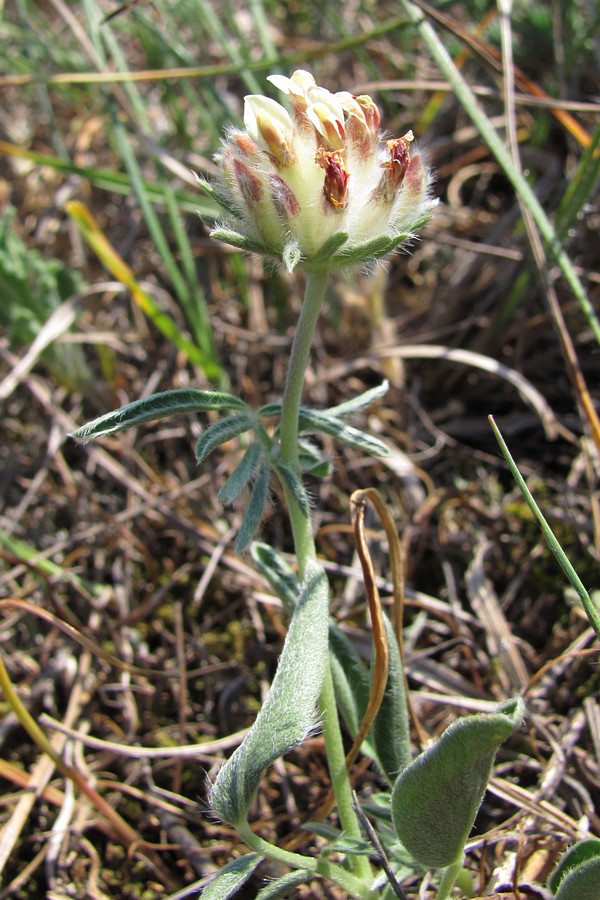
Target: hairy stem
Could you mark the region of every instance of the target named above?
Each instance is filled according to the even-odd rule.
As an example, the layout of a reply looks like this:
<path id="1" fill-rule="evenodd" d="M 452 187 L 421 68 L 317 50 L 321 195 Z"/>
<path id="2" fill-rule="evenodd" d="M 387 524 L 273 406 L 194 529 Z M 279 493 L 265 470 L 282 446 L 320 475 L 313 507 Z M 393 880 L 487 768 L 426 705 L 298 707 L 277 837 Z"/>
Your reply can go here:
<path id="1" fill-rule="evenodd" d="M 293 343 L 283 397 L 280 430 L 281 435 L 280 452 L 280 461 L 298 471 L 298 420 L 305 374 L 309 359 L 313 338 L 329 276 L 327 272 L 307 273 L 305 295 Z M 344 751 L 331 673 L 328 669 L 320 700 L 320 709 L 329 768 L 341 823 L 347 836 L 361 838 L 360 826 L 353 807 L 351 787 L 347 774 Z M 282 486 L 288 507 L 300 577 L 309 558 L 317 558 L 310 517 L 301 510 L 288 485 L 282 479 Z M 352 863 L 355 873 L 363 883 L 371 883 L 372 873 L 368 859 L 363 856 L 353 856 Z"/>

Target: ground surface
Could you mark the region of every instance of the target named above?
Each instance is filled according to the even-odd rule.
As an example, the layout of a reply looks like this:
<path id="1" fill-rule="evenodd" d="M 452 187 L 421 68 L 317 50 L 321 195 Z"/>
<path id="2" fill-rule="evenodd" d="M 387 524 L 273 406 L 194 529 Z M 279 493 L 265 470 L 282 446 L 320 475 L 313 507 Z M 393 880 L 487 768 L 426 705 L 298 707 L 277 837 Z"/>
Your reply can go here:
<path id="1" fill-rule="evenodd" d="M 221 509 L 215 495 L 240 456 L 233 442 L 196 468 L 192 444 L 205 420 L 184 416 L 82 446 L 64 435 L 87 420 L 150 392 L 209 382 L 144 315 L 128 293 L 108 277 L 63 211 L 66 199 L 84 201 L 118 252 L 184 334 L 190 329 L 136 196 L 55 164 L 62 157 L 85 169 L 122 170 L 108 86 L 2 84 L 0 204 L 16 209 L 3 245 L 0 381 L 2 393 L 0 605 L 4 662 L 19 696 L 60 752 L 138 834 L 127 843 L 87 798 L 46 761 L 5 702 L 0 726 L 2 793 L 0 847 L 3 875 L 0 897 L 160 898 L 209 874 L 242 849 L 235 835 L 205 812 L 207 782 L 252 722 L 273 676 L 286 627 L 285 615 L 249 558 L 232 552 L 241 511 Z M 304 398 L 310 406 L 331 406 L 389 378 L 388 396 L 357 423 L 388 441 L 395 452 L 385 463 L 328 443 L 335 466 L 332 476 L 309 484 L 316 512 L 318 548 L 332 576 L 334 615 L 369 658 L 369 628 L 349 524 L 349 498 L 356 488 L 377 486 L 392 511 L 406 551 L 408 668 L 415 710 L 424 729 L 434 737 L 454 718 L 523 691 L 528 707 L 527 723 L 502 750 L 469 857 L 477 893 L 492 897 L 493 885 L 542 881 L 560 849 L 579 835 L 600 834 L 600 745 L 597 662 L 593 635 L 500 455 L 486 417 L 494 415 L 525 478 L 584 583 L 594 589 L 599 568 L 598 457 L 582 417 L 540 277 L 535 270 L 511 186 L 452 96 L 429 90 L 438 74 L 424 51 L 405 30 L 384 32 L 351 49 L 333 48 L 337 21 L 290 6 L 287 18 L 273 15 L 269 27 L 278 52 L 318 53 L 311 65 L 321 84 L 376 95 L 390 134 L 413 128 L 437 173 L 438 213 L 408 254 L 398 255 L 374 274 L 332 284 L 315 346 Z M 205 293 L 217 354 L 233 390 L 257 406 L 280 397 L 303 285 L 212 243 L 192 209 L 194 189 L 163 169 L 161 175 L 189 198 L 181 207 L 199 285 Z M 600 92 L 593 49 L 575 27 L 580 5 L 570 3 L 561 20 L 515 20 L 515 59 L 532 81 L 564 100 L 589 101 Z M 182 167 L 208 171 L 217 140 L 186 95 L 193 82 L 141 83 L 148 135 L 135 144 L 144 177 L 157 181 L 152 133 Z M 284 840 L 318 804 L 329 785 L 318 735 L 267 774 L 253 817 L 265 837 Z M 89 71 L 95 68 L 61 5 L 44 9 L 55 49 L 43 47 L 40 12 L 22 5 L 5 13 L 4 74 Z M 550 111 L 525 103 L 516 106 L 523 167 L 547 210 L 554 212 L 582 157 L 580 143 Z M 157 56 L 155 34 L 177 27 L 173 11 L 151 7 L 126 13 L 114 27 L 131 70 L 187 63 L 188 57 Z M 17 366 L 53 307 L 47 308 L 49 259 L 59 259 L 83 277 L 55 299 L 76 296 L 74 325 L 61 342 L 21 371 Z M 592 186 L 581 215 L 568 231 L 566 247 L 597 310 L 600 306 L 597 189 Z M 600 351 L 570 291 L 556 279 L 558 298 L 582 374 L 593 393 L 600 380 Z M 489 116 L 503 116 L 499 82 L 492 65 L 474 53 L 464 64 L 469 83 L 492 91 L 485 101 Z M 274 485 L 271 508 L 261 536 L 285 553 L 292 547 L 281 498 Z M 422 344 L 474 352 L 511 370 L 486 372 L 467 356 L 418 358 Z M 248 89 L 239 75 L 222 73 L 215 84 L 233 116 Z M 164 202 L 155 203 L 177 264 L 186 268 Z M 201 64 L 225 62 L 225 51 L 214 35 L 202 45 Z M 385 546 L 374 520 L 373 549 L 388 598 Z M 356 787 L 364 798 L 381 786 L 372 768 L 361 767 Z M 126 119 L 131 96 L 115 95 L 121 118 L 135 138 L 139 112 Z M 472 33 L 482 11 L 447 8 Z M 176 748 L 209 742 L 190 758 L 138 748 Z M 356 28 L 376 28 L 375 14 L 356 8 Z M 140 859 L 137 840 L 151 844 L 159 870 Z M 103 742 L 66 741 L 56 723 Z M 572 112 L 591 134 L 598 109 Z M 220 10 L 231 35 L 246 13 Z M 329 888 L 313 884 L 297 896 L 336 896 Z M 185 52 L 200 27 L 183 21 Z M 48 160 L 16 155 L 10 146 L 48 155 Z M 525 396 L 510 381 L 513 372 L 528 380 Z M 29 778 L 41 786 L 37 796 L 25 790 Z M 36 37 L 24 42 L 28 14 Z M 462 45 L 445 35 L 454 55 Z M 76 3 L 69 13 L 85 21 Z"/>

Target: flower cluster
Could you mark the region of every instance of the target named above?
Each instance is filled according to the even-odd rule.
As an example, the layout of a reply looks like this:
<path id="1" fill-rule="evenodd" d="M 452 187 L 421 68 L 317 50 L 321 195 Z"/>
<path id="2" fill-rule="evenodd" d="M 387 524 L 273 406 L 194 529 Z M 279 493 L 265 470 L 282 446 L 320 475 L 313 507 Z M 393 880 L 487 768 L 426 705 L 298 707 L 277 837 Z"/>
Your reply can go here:
<path id="1" fill-rule="evenodd" d="M 291 271 L 297 264 L 306 270 L 366 265 L 386 255 L 414 234 L 415 229 L 426 221 L 435 202 L 429 195 L 430 175 L 419 154 L 410 152 L 413 135 L 410 130 L 403 137 L 382 141 L 379 110 L 371 97 L 339 92 L 334 94 L 316 84 L 311 74 L 300 69 L 289 78 L 274 74 L 267 79 L 288 97 L 290 110 L 262 94 L 245 96 L 244 130 L 230 129 L 219 156 L 220 184 L 209 188 L 230 214 L 231 220 L 212 234 L 233 245 L 262 254 L 284 264 Z"/>

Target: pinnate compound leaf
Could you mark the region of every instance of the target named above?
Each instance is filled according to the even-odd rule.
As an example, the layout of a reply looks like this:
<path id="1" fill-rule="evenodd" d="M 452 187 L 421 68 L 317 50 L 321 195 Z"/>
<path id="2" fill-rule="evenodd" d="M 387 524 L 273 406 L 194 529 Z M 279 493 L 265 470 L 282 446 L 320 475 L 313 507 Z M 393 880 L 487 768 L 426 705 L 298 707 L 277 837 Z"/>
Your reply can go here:
<path id="1" fill-rule="evenodd" d="M 202 463 L 213 450 L 223 443 L 254 427 L 254 419 L 250 414 L 243 412 L 233 415 L 212 424 L 205 430 L 196 443 L 195 454 L 198 464 Z"/>
<path id="2" fill-rule="evenodd" d="M 248 448 L 239 464 L 218 492 L 218 501 L 224 505 L 228 505 L 234 502 L 240 494 L 248 485 L 255 471 L 260 459 L 261 453 L 261 448 L 259 444 L 254 441 Z"/>
<path id="3" fill-rule="evenodd" d="M 223 392 L 188 389 L 177 389 L 151 395 L 135 401 L 93 420 L 72 433 L 71 437 L 84 441 L 110 434 L 151 421 L 183 413 L 202 412 L 213 410 L 246 409 L 246 403 L 233 395 Z"/>
<path id="4" fill-rule="evenodd" d="M 329 591 L 325 570 L 314 560 L 308 559 L 300 593 L 285 641 L 278 668 L 266 700 L 247 736 L 218 774 L 211 793 L 211 803 L 220 818 L 236 826 L 246 822 L 249 806 L 257 790 L 264 771 L 273 761 L 301 743 L 315 726 L 315 711 L 326 673 L 328 654 Z"/>
<path id="5" fill-rule="evenodd" d="M 236 859 L 224 866 L 201 894 L 202 900 L 225 900 L 234 895 L 237 891 L 248 879 L 263 859 L 259 854 L 252 853 Z"/>
<path id="6" fill-rule="evenodd" d="M 242 553 L 249 545 L 253 539 L 259 527 L 263 517 L 269 494 L 270 468 L 270 460 L 265 458 L 261 464 L 255 481 L 235 544 L 236 553 Z"/>
<path id="7" fill-rule="evenodd" d="M 580 841 L 573 845 L 561 856 L 548 881 L 548 885 L 553 895 L 557 894 L 558 889 L 563 879 L 582 864 L 594 859 L 600 859 L 600 840 L 595 838 L 592 838 Z M 599 881 L 597 896 L 600 897 L 600 883 Z"/>
<path id="8" fill-rule="evenodd" d="M 444 867 L 456 862 L 462 853 L 486 789 L 496 751 L 502 742 L 518 727 L 524 715 L 524 706 L 522 698 L 518 697 L 501 704 L 494 713 L 469 716 L 458 720 L 448 727 L 439 739 L 407 766 L 397 779 L 392 792 L 392 815 L 394 827 L 402 844 L 418 863 L 431 868 Z"/>
<path id="9" fill-rule="evenodd" d="M 260 572 L 266 579 L 289 613 L 293 613 L 300 591 L 298 576 L 284 558 L 269 545 L 255 541 L 250 548 L 251 555 Z"/>

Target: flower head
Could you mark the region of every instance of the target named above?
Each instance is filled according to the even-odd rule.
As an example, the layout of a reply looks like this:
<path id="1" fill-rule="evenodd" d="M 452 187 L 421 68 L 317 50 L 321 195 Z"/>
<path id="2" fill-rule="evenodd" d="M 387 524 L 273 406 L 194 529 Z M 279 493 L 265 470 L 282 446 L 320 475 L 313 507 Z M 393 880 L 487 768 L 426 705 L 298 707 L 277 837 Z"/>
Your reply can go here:
<path id="1" fill-rule="evenodd" d="M 246 131 L 230 129 L 219 153 L 220 185 L 211 189 L 231 215 L 225 226 L 213 230 L 213 235 L 236 246 L 264 254 L 292 270 L 297 264 L 306 270 L 368 265 L 401 245 L 428 219 L 435 202 L 430 195 L 430 174 L 419 153 L 412 150 L 413 132 L 383 142 L 380 130 L 380 113 L 372 98 L 343 92 L 333 93 L 316 84 L 311 74 L 299 69 L 290 78 L 274 74 L 267 79 L 286 96 L 290 111 L 271 98 L 252 94 L 245 98 L 244 121 Z"/>

